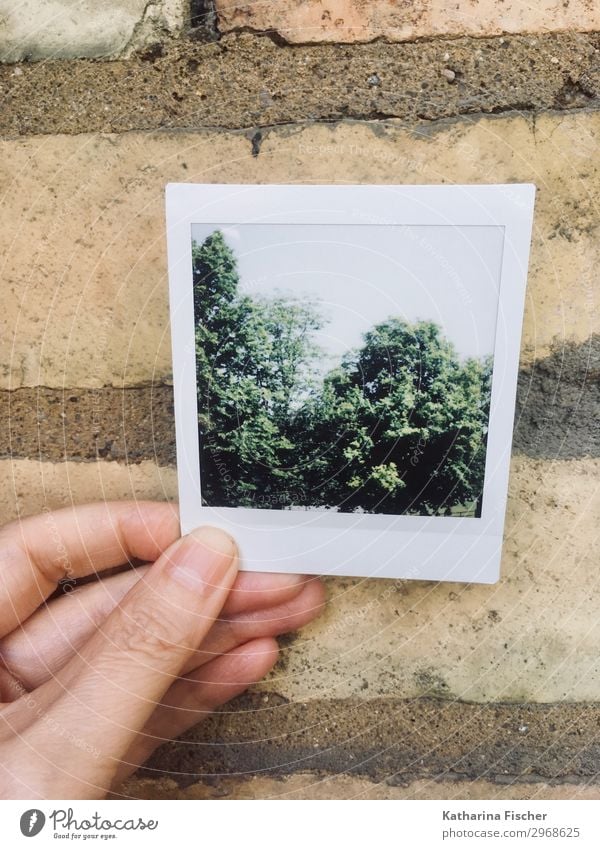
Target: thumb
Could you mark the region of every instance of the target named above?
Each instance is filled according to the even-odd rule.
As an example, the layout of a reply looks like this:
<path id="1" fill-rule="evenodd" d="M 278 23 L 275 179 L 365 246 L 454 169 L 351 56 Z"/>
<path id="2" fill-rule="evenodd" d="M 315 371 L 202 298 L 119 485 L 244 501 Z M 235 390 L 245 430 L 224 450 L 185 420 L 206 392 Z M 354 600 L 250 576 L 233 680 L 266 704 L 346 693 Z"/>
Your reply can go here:
<path id="1" fill-rule="evenodd" d="M 77 657 L 60 673 L 55 683 L 61 690 L 50 711 L 63 727 L 76 727 L 87 748 L 114 758 L 125 752 L 138 730 L 143 727 L 169 687 L 182 670 L 187 659 L 203 640 L 222 608 L 237 574 L 238 562 L 236 544 L 224 531 L 204 526 L 171 545 L 131 590 Z"/>

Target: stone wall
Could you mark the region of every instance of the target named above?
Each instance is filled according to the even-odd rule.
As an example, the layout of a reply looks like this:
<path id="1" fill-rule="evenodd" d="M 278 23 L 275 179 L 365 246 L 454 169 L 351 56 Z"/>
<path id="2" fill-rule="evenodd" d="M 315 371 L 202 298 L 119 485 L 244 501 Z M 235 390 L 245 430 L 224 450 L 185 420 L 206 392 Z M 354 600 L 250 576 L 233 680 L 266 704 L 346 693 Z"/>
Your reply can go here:
<path id="1" fill-rule="evenodd" d="M 538 189 L 521 364 L 502 578 L 495 586 L 329 579 L 325 617 L 302 633 L 285 639 L 282 661 L 266 682 L 176 745 L 165 746 L 126 790 L 141 797 L 599 798 L 600 622 L 597 613 L 600 444 L 600 312 L 597 304 L 600 261 L 600 15 L 596 2 L 457 2 L 449 15 L 440 0 L 252 3 L 112 0 L 103 4 L 0 0 L 0 234 L 3 304 L 0 320 L 0 516 L 3 521 L 54 506 L 101 498 L 176 498 L 163 204 L 166 181 L 411 183 L 532 181 Z M 206 745 L 217 733 L 221 746 Z"/>

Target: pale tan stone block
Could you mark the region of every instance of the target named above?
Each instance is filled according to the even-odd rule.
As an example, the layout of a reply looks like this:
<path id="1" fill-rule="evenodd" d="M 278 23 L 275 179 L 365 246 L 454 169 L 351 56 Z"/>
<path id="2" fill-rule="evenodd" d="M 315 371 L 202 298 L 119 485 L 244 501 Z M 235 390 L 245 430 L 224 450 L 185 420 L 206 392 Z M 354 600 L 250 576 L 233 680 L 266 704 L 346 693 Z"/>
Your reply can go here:
<path id="1" fill-rule="evenodd" d="M 170 381 L 171 370 L 163 196 L 166 182 L 438 183 L 532 181 L 539 185 L 523 341 L 523 363 L 546 354 L 552 345 L 565 341 L 583 342 L 600 329 L 597 268 L 600 264 L 600 241 L 598 233 L 600 113 L 536 117 L 535 123 L 523 116 L 494 117 L 408 131 L 395 122 L 353 123 L 297 129 L 280 128 L 266 134 L 259 156 L 252 156 L 249 140 L 242 134 L 223 132 L 166 132 L 30 138 L 0 141 L 0 185 L 7 187 L 0 213 L 3 307 L 0 317 L 0 386 L 99 387 Z"/>
<path id="2" fill-rule="evenodd" d="M 321 775 L 309 773 L 299 773 L 279 778 L 260 776 L 221 779 L 217 784 L 196 783 L 182 789 L 171 779 L 133 778 L 124 786 L 123 791 L 134 798 L 149 799 L 271 799 L 275 800 L 294 799 L 349 799 L 480 800 L 507 799 L 541 800 L 580 799 L 599 800 L 600 788 L 592 784 L 566 784 L 550 785 L 544 782 L 518 782 L 503 785 L 484 780 L 463 781 L 455 780 L 415 780 L 403 786 L 394 786 L 351 775 Z"/>
<path id="3" fill-rule="evenodd" d="M 324 616 L 304 631 L 264 687 L 295 701 L 334 698 L 388 696 L 407 698 L 426 695 L 476 702 L 499 701 L 540 702 L 600 700 L 600 623 L 597 610 L 597 584 L 600 576 L 598 528 L 600 524 L 600 460 L 548 462 L 517 457 L 512 460 L 509 503 L 500 583 L 493 586 L 422 582 L 337 579 L 329 583 L 329 602 Z"/>
<path id="4" fill-rule="evenodd" d="M 131 466 L 105 461 L 84 463 L 72 462 L 56 464 L 31 460 L 6 460 L 0 460 L 0 524 L 49 510 L 90 502 L 114 500 L 161 500 L 172 501 L 177 499 L 176 470 L 159 467 L 148 461 Z"/>
<path id="5" fill-rule="evenodd" d="M 90 0 L 0 0 L 0 62 L 29 61 L 50 58 L 109 58 L 163 39 L 168 35 L 180 32 L 189 16 L 185 0 L 160 0 L 150 3 L 145 0 L 104 0 L 97 2 Z"/>

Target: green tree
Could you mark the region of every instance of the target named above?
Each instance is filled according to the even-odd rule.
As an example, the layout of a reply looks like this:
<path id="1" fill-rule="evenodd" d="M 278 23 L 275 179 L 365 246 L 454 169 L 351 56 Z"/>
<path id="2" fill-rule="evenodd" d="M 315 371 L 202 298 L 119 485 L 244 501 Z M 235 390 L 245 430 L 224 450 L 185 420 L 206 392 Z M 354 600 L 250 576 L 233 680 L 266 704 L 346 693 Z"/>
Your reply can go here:
<path id="1" fill-rule="evenodd" d="M 312 302 L 291 298 L 253 299 L 239 292 L 239 276 L 234 255 L 220 231 L 215 231 L 201 245 L 193 244 L 193 270 L 201 476 L 204 500 L 214 506 L 255 506 L 279 508 L 299 499 L 301 482 L 297 469 L 298 457 L 294 444 L 295 414 L 309 393 L 312 377 L 311 362 L 317 352 L 311 341 L 312 334 L 322 323 Z"/>
<path id="2" fill-rule="evenodd" d="M 462 364 L 451 344 L 432 321 L 410 324 L 394 317 L 367 332 L 363 347 L 326 377 L 322 392 L 314 397 L 304 416 L 304 434 L 310 436 L 303 452 L 310 458 L 307 474 L 313 504 L 326 504 L 347 512 L 358 510 L 383 513 L 449 514 L 458 506 L 474 505 L 475 513 L 480 510 L 489 402 L 491 363 L 471 359 Z"/>

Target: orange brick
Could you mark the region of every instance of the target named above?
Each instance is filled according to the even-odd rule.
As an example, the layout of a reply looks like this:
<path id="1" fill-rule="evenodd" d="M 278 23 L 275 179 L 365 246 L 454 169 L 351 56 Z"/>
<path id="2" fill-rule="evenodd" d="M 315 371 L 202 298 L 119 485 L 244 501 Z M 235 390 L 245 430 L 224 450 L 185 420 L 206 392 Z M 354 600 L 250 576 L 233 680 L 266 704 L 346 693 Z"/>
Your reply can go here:
<path id="1" fill-rule="evenodd" d="M 451 4 L 441 0 L 318 0 L 287 0 L 275 3 L 269 0 L 245 3 L 232 3 L 227 0 L 216 0 L 219 27 L 222 33 L 239 28 L 274 31 L 290 42 L 364 42 L 379 38 L 397 41 L 444 35 L 450 36 L 463 35 L 488 36 L 509 33 L 531 32 L 590 31 L 600 28 L 600 6 L 593 0 L 572 0 L 567 5 L 561 0 L 541 0 L 537 3 L 525 3 L 517 1 L 481 0 L 475 4 L 470 0 L 457 0 Z"/>

